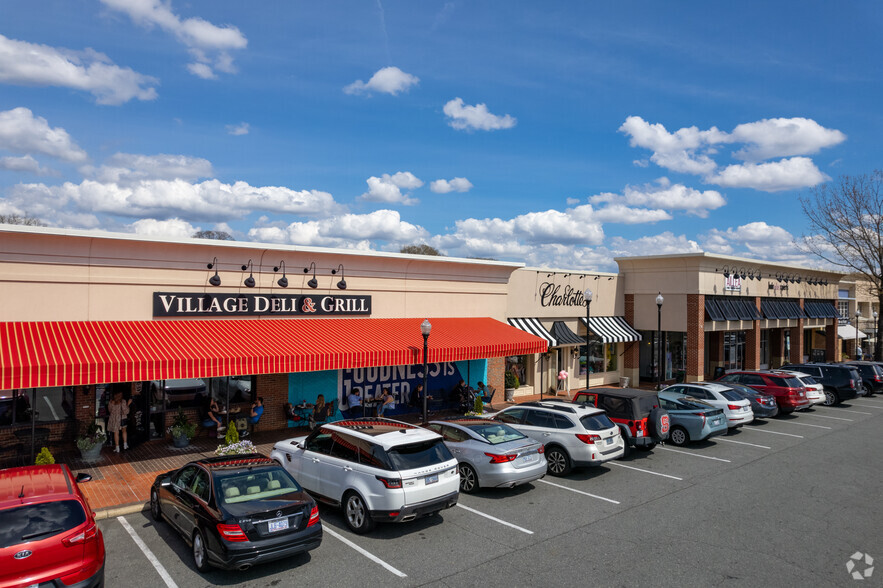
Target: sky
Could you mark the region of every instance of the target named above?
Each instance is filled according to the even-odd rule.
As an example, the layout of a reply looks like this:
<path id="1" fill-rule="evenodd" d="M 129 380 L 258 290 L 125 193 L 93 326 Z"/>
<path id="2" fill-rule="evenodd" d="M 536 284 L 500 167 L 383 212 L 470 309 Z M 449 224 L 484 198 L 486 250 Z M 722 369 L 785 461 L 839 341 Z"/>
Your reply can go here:
<path id="1" fill-rule="evenodd" d="M 798 199 L 827 182 L 880 169 L 883 105 L 883 2 L 743 2 L 427 1 L 174 0 L 3 0 L 0 10 L 0 214 L 36 217 L 49 226 L 132 233 L 154 238 L 186 238 L 201 230 L 226 231 L 239 241 L 390 251 L 425 242 L 448 256 L 490 258 L 543 267 L 615 272 L 615 257 L 700 251 L 812 266 L 823 264 L 794 245 L 808 230 Z"/>

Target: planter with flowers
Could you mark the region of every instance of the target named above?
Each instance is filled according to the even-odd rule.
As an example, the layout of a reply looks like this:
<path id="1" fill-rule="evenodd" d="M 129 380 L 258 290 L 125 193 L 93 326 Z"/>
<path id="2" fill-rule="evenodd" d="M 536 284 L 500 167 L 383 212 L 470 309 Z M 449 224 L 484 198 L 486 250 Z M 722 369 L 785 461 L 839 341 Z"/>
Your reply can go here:
<path id="1" fill-rule="evenodd" d="M 196 425 L 190 422 L 183 410 L 180 406 L 172 425 L 167 430 L 172 438 L 174 446 L 180 448 L 187 447 L 196 433 Z"/>
<path id="2" fill-rule="evenodd" d="M 76 444 L 81 453 L 81 459 L 85 462 L 94 462 L 100 459 L 102 448 L 107 439 L 106 433 L 98 426 L 97 422 L 93 421 L 86 429 L 84 435 L 77 437 Z"/>
<path id="3" fill-rule="evenodd" d="M 252 442 L 247 440 L 240 441 L 237 429 L 235 423 L 231 422 L 227 430 L 224 445 L 219 445 L 215 451 L 215 455 L 234 455 L 255 453 L 256 449 Z"/>

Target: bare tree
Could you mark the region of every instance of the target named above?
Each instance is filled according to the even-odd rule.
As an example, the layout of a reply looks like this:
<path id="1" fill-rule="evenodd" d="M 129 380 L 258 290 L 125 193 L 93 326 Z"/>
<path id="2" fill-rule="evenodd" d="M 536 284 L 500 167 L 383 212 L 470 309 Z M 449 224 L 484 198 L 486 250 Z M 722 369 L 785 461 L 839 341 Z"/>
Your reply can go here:
<path id="1" fill-rule="evenodd" d="M 24 225 L 27 226 L 46 226 L 46 224 L 39 219 L 25 215 L 25 216 L 14 214 L 4 215 L 6 214 L 0 214 L 0 224 Z"/>
<path id="2" fill-rule="evenodd" d="M 809 196 L 800 197 L 801 207 L 809 222 L 811 235 L 803 237 L 802 244 L 806 250 L 833 264 L 846 268 L 867 280 L 871 296 L 877 299 L 878 309 L 883 309 L 883 170 L 876 170 L 872 173 L 854 176 L 843 175 L 838 180 L 816 187 Z M 877 318 L 874 355 L 876 360 L 880 362 L 881 354 L 880 336 L 883 329 L 883 314 Z"/>
<path id="3" fill-rule="evenodd" d="M 433 247 L 426 244 L 420 244 L 418 245 L 412 245 L 404 246 L 400 249 L 400 253 L 426 255 L 439 256 L 440 254 L 438 250 Z"/>
<path id="4" fill-rule="evenodd" d="M 197 232 L 193 234 L 193 238 L 207 239 L 222 240 L 235 240 L 228 232 L 222 231 L 203 230 Z"/>

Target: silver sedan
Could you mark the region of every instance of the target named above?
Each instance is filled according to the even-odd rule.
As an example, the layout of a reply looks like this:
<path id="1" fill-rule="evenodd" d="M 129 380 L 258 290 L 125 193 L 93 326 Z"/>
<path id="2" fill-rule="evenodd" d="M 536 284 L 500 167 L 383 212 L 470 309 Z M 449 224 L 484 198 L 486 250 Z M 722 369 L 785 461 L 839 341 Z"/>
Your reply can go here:
<path id="1" fill-rule="evenodd" d="M 471 417 L 462 417 L 448 420 L 430 422 L 428 428 L 442 435 L 445 444 L 458 461 L 460 474 L 460 491 L 470 493 L 481 487 L 512 487 L 530 482 L 543 477 L 546 473 L 547 465 L 542 444 L 531 439 L 508 425 L 486 419 Z"/>

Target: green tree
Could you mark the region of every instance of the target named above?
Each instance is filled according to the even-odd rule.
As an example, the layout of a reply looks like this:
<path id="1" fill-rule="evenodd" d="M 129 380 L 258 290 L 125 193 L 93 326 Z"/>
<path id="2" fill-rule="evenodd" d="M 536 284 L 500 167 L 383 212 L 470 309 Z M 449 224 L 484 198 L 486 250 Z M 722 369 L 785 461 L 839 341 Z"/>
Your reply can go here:
<path id="1" fill-rule="evenodd" d="M 400 249 L 400 253 L 424 255 L 439 256 L 440 254 L 438 250 L 431 246 L 426 244 L 419 244 L 417 245 L 410 245 L 404 246 Z"/>
<path id="2" fill-rule="evenodd" d="M 809 222 L 809 234 L 802 237 L 803 249 L 834 265 L 846 268 L 866 280 L 869 288 L 869 295 L 877 299 L 878 308 L 883 308 L 883 170 L 876 170 L 872 173 L 853 176 L 845 175 L 836 180 L 817 187 L 809 195 L 800 198 L 802 210 Z M 881 355 L 880 337 L 883 330 L 883 314 L 879 314 L 876 326 L 875 360 L 880 361 Z"/>

